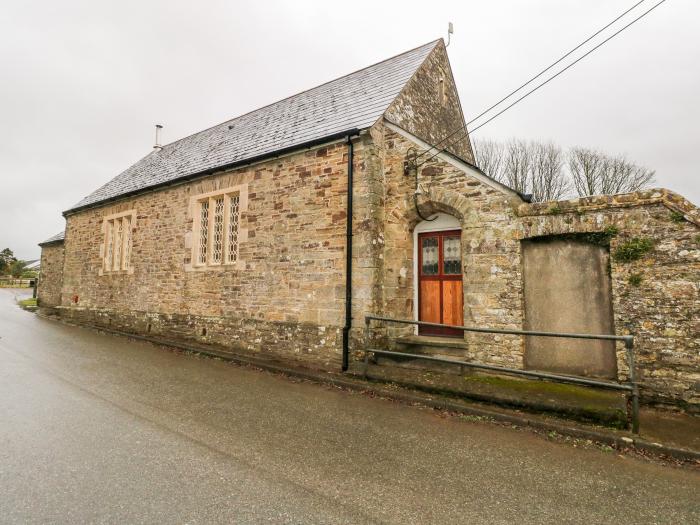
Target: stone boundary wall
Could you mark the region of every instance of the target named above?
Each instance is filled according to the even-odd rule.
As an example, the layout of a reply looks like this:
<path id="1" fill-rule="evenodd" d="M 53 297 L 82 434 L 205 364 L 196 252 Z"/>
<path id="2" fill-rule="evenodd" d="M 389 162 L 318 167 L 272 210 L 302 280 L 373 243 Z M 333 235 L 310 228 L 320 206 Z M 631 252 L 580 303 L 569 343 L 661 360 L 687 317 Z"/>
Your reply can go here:
<path id="1" fill-rule="evenodd" d="M 681 214 L 685 220 L 700 227 L 700 209 L 682 196 L 670 190 L 662 188 L 657 188 L 623 194 L 609 195 L 599 195 L 565 200 L 540 203 L 523 203 L 517 209 L 518 216 L 527 216 L 550 215 L 560 212 L 583 210 L 590 211 L 647 205 L 662 204 L 671 210 Z"/>
<path id="2" fill-rule="evenodd" d="M 653 189 L 626 194 L 589 197 L 564 201 L 519 205 L 517 211 L 521 221 L 521 238 L 598 233 L 600 241 L 606 239 L 610 246 L 613 305 L 616 334 L 634 334 L 642 399 L 648 403 L 677 405 L 693 413 L 700 413 L 700 210 L 678 194 L 664 189 Z M 628 369 L 623 350 L 618 348 L 618 368 L 621 378 L 627 378 Z M 635 257 L 630 257 L 630 247 L 648 247 Z"/>

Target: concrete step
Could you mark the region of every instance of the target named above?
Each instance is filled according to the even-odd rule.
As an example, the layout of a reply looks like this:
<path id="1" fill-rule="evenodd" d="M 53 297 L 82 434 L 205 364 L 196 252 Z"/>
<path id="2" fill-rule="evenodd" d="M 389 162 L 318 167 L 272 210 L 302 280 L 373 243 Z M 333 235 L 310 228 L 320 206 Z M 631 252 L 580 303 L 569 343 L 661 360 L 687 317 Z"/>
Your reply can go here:
<path id="1" fill-rule="evenodd" d="M 424 355 L 436 356 L 462 360 L 469 360 L 469 344 L 461 338 L 413 335 L 400 337 L 393 340 L 392 349 L 399 352 L 403 352 Z"/>
<path id="2" fill-rule="evenodd" d="M 392 351 L 410 354 L 425 355 L 455 360 L 468 361 L 468 344 L 462 339 L 448 337 L 426 336 L 411 335 L 395 338 L 387 348 Z M 458 374 L 463 371 L 457 365 L 432 362 L 408 357 L 404 358 L 392 356 L 377 356 L 374 360 L 375 364 L 381 366 L 383 365 L 418 370 L 434 370 L 449 374 Z"/>

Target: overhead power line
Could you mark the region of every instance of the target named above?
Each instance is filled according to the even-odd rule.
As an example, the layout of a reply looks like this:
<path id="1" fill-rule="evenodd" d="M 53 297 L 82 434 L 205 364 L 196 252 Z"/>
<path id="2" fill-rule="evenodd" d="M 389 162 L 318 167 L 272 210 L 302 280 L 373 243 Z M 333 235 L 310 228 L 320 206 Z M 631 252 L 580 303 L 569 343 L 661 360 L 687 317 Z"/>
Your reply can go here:
<path id="1" fill-rule="evenodd" d="M 647 0 L 640 0 L 618 16 L 613 20 L 587 38 L 558 59 L 539 72 L 517 88 L 483 111 L 478 115 L 465 124 L 467 126 L 480 118 L 505 101 L 548 71 L 561 62 L 569 56 L 619 20 L 631 11 Z M 461 126 L 452 132 L 435 144 L 434 147 L 439 145 L 464 128 L 464 126 Z M 416 157 L 419 158 L 431 150 L 427 150 Z"/>
<path id="2" fill-rule="evenodd" d="M 580 57 L 532 89 L 478 126 L 471 130 L 472 133 L 490 122 L 539 89 L 553 80 L 599 48 L 616 36 L 641 19 L 667 0 L 660 0 L 659 2 L 595 46 Z M 456 138 L 427 159 L 417 165 L 419 166 L 427 162 L 445 150 L 457 140 L 460 140 L 467 131 L 467 126 L 472 123 L 508 98 L 514 93 L 520 90 L 521 87 L 475 118 L 458 128 L 431 148 L 422 153 L 421 156 L 445 141 L 447 139 L 462 131 L 461 135 Z M 641 3 L 639 2 L 618 17 L 615 21 L 619 20 L 622 16 Z M 523 85 L 528 85 L 531 81 L 539 77 L 542 73 L 551 68 L 551 66 Z M 598 34 L 605 28 L 603 28 L 595 34 Z M 610 26 L 614 21 L 606 26 L 606 28 Z M 569 51 L 566 56 L 571 55 Z M 594 37 L 589 37 L 588 41 Z"/>

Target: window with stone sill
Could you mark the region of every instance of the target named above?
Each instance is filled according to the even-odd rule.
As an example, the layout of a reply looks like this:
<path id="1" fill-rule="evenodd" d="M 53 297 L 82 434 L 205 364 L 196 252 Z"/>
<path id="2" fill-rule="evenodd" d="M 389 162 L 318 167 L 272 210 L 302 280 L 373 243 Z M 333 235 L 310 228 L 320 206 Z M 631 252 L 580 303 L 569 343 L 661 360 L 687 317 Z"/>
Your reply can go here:
<path id="1" fill-rule="evenodd" d="M 131 211 L 113 215 L 105 218 L 103 223 L 104 235 L 104 240 L 102 248 L 102 252 L 103 262 L 102 269 L 104 273 L 128 272 L 131 268 L 132 237 L 133 235 L 135 213 Z"/>
<path id="2" fill-rule="evenodd" d="M 238 261 L 239 253 L 240 194 L 236 191 L 232 192 L 225 192 L 210 194 L 195 199 L 194 220 L 195 221 L 193 251 L 192 260 L 195 266 L 216 266 L 234 264 Z"/>

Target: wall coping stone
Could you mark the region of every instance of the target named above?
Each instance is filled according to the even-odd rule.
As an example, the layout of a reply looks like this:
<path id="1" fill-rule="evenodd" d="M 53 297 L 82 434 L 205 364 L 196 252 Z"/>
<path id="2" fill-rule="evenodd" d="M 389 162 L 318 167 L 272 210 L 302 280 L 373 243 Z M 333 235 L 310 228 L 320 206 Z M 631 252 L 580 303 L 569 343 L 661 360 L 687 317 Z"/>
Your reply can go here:
<path id="1" fill-rule="evenodd" d="M 681 195 L 670 190 L 662 188 L 657 188 L 628 193 L 611 195 L 597 195 L 566 200 L 535 203 L 523 203 L 516 207 L 517 216 L 531 216 L 554 215 L 561 213 L 583 212 L 615 208 L 623 208 L 661 204 L 674 211 L 682 214 L 685 220 L 700 227 L 700 209 Z"/>

